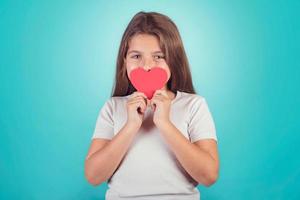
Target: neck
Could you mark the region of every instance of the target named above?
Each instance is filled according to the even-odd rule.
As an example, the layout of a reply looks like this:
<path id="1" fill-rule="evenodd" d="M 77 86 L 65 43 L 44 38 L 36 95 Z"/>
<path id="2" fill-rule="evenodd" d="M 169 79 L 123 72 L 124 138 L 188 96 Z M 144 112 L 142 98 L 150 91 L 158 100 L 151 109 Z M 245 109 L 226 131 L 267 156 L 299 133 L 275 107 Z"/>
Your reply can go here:
<path id="1" fill-rule="evenodd" d="M 166 85 L 162 88 L 162 89 L 166 91 L 169 97 L 169 98 L 174 99 L 176 95 L 176 94 L 172 92 L 172 91 L 168 89 Z"/>

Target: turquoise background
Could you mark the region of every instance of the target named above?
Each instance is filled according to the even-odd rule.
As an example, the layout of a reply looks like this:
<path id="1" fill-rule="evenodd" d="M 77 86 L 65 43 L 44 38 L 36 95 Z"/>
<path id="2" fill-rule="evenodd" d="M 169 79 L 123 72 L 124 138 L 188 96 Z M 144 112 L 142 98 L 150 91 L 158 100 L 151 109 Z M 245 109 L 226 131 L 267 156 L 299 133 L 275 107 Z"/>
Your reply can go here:
<path id="1" fill-rule="evenodd" d="M 132 16 L 140 10 L 161 12 L 173 19 L 180 31 L 191 67 L 194 84 L 198 93 L 206 98 L 215 120 L 219 142 L 220 166 L 220 175 L 218 181 L 210 187 L 199 186 L 202 199 L 216 200 L 239 199 L 300 199 L 300 160 L 298 154 L 300 150 L 299 107 L 299 71 L 300 32 L 299 19 L 300 1 L 268 1 L 264 0 L 234 1 L 91 1 L 6 1 L 0 2 L 0 127 L 0 199 L 73 199 L 103 199 L 107 185 L 93 186 L 84 179 L 84 159 L 86 155 L 99 110 L 110 95 L 114 77 L 117 52 L 122 35 Z"/>

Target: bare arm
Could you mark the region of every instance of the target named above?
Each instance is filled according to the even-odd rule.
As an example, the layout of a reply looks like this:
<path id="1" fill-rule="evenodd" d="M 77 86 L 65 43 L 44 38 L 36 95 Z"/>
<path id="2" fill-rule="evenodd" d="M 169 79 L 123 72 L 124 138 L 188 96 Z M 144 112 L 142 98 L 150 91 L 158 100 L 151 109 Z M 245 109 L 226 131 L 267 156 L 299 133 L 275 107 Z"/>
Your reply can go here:
<path id="1" fill-rule="evenodd" d="M 183 167 L 198 183 L 202 183 L 206 186 L 210 186 L 217 180 L 219 168 L 219 162 L 217 150 L 217 145 L 215 141 L 210 139 L 200 140 L 194 143 L 192 143 L 184 137 L 176 127 L 171 123 L 166 123 L 158 129 L 161 129 L 162 134 L 169 146 L 176 156 L 176 157 Z"/>
<path id="2" fill-rule="evenodd" d="M 90 183 L 94 185 L 98 185 L 110 178 L 119 165 L 127 151 L 135 136 L 139 128 L 135 126 L 126 123 L 115 137 L 110 141 L 106 143 L 103 147 L 99 149 L 95 152 L 90 152 L 85 161 L 85 175 L 87 179 Z"/>
<path id="3" fill-rule="evenodd" d="M 101 140 L 98 144 L 94 145 L 92 144 L 89 152 L 87 157 L 85 161 L 85 175 L 87 179 L 91 184 L 96 185 L 100 184 L 110 178 L 118 167 L 129 148 L 132 142 L 142 123 L 145 110 L 147 106 L 146 95 L 140 92 L 135 92 L 131 95 L 127 101 L 126 105 L 127 111 L 127 121 L 120 131 L 113 137 L 111 141 L 107 140 Z"/>

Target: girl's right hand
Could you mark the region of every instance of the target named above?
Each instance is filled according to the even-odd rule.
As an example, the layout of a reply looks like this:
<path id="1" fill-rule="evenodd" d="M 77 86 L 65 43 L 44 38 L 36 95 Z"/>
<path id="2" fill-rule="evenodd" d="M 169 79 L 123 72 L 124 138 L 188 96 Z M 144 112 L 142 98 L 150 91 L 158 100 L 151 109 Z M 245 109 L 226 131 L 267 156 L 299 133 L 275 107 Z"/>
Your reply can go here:
<path id="1" fill-rule="evenodd" d="M 129 124 L 139 128 L 141 125 L 143 121 L 144 113 L 147 107 L 149 101 L 144 93 L 135 91 L 133 94 L 131 94 L 127 102 L 127 124 Z"/>

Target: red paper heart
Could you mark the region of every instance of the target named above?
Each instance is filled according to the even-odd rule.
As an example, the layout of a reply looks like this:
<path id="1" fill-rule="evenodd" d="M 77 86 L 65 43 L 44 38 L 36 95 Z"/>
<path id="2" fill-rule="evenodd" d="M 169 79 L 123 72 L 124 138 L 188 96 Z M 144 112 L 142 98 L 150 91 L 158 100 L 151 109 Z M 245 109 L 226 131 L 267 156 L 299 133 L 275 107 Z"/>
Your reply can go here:
<path id="1" fill-rule="evenodd" d="M 167 73 L 163 68 L 159 67 L 154 67 L 149 71 L 144 70 L 142 67 L 138 67 L 130 72 L 129 78 L 132 84 L 135 88 L 137 91 L 142 92 L 146 95 L 148 99 L 152 98 L 155 91 L 159 89 L 164 88 L 163 87 L 167 81 Z"/>

